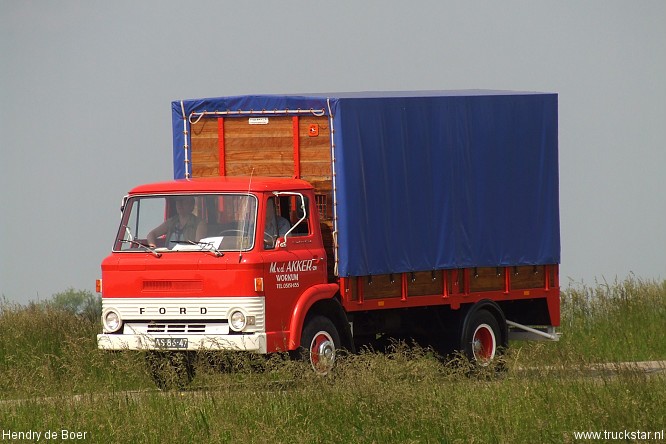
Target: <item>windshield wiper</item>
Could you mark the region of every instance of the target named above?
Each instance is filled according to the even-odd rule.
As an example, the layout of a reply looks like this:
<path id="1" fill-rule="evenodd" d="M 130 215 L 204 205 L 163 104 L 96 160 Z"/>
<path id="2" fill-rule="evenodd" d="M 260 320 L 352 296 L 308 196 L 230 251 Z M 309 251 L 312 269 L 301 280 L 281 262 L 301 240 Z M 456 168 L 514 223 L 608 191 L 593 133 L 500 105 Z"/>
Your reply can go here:
<path id="1" fill-rule="evenodd" d="M 221 257 L 224 256 L 224 253 L 216 248 L 213 243 L 207 242 L 196 242 L 189 240 L 180 240 L 178 241 L 173 241 L 171 242 L 193 245 L 200 246 L 202 251 L 206 251 L 212 253 L 217 257 Z"/>
<path id="2" fill-rule="evenodd" d="M 129 243 L 133 245 L 135 245 L 141 248 L 145 251 L 149 252 L 158 258 L 162 256 L 162 253 L 157 252 L 156 250 L 140 242 L 133 239 L 122 239 L 121 242 L 125 243 Z"/>

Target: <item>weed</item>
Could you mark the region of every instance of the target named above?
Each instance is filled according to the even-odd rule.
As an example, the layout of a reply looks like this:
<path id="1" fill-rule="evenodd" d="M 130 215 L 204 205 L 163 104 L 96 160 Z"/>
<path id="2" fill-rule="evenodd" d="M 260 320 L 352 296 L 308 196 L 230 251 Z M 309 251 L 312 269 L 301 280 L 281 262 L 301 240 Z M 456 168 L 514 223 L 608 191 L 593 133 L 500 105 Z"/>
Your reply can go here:
<path id="1" fill-rule="evenodd" d="M 156 391 L 143 353 L 99 351 L 96 347 L 97 324 L 70 312 L 32 304 L 24 307 L 5 304 L 0 307 L 0 420 L 3 430 L 63 430 L 88 432 L 88 442 L 278 442 L 301 443 L 326 442 L 575 442 L 575 432 L 614 430 L 661 431 L 666 423 L 666 377 L 664 372 L 646 373 L 638 368 L 594 365 L 599 362 L 655 360 L 666 358 L 662 329 L 666 322 L 666 283 L 645 282 L 632 277 L 622 282 L 570 287 L 562 293 L 562 339 L 557 343 L 514 343 L 504 356 L 504 372 L 497 373 L 495 368 L 472 372 L 465 357 L 455 356 L 444 364 L 432 350 L 403 342 L 393 342 L 386 351 L 362 350 L 356 355 L 340 355 L 335 371 L 323 377 L 314 374 L 307 363 L 290 360 L 288 354 L 261 356 L 244 353 L 202 352 L 186 362 L 197 375 L 186 391 Z"/>

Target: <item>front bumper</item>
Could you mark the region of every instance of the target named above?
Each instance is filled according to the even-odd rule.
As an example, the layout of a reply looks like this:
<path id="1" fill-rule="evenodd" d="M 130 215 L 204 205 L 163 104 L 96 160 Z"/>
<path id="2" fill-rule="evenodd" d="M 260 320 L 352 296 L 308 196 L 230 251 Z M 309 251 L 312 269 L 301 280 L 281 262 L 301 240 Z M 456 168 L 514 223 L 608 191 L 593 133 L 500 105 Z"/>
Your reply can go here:
<path id="1" fill-rule="evenodd" d="M 241 351 L 254 352 L 263 354 L 267 353 L 266 333 L 256 333 L 251 335 L 219 335 L 215 336 L 186 334 L 168 335 L 124 334 L 101 334 L 97 335 L 98 348 L 105 350 L 138 350 L 145 351 L 149 350 L 172 351 L 193 351 L 216 350 Z M 155 338 L 187 339 L 187 348 L 170 348 L 156 346 Z"/>

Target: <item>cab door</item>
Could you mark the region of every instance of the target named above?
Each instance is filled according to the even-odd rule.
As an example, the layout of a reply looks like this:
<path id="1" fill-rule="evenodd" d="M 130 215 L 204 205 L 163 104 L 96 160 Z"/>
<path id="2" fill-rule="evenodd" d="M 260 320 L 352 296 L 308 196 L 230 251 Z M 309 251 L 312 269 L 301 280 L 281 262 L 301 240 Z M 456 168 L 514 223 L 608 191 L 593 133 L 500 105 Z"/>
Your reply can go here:
<path id="1" fill-rule="evenodd" d="M 266 321 L 267 333 L 272 331 L 278 334 L 288 331 L 295 304 L 299 296 L 311 286 L 327 282 L 326 256 L 318 229 L 317 216 L 310 208 L 315 205 L 311 195 L 302 192 L 288 193 L 281 192 L 268 195 L 264 201 L 264 217 L 262 228 L 264 234 L 263 245 L 264 267 L 264 289 L 266 305 Z"/>

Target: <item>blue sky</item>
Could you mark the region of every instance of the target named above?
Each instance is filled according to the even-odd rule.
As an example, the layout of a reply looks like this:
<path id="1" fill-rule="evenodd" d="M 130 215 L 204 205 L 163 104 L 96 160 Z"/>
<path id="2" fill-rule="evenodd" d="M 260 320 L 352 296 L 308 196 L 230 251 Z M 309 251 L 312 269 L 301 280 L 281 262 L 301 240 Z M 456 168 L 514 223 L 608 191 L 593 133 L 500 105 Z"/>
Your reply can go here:
<path id="1" fill-rule="evenodd" d="M 646 279 L 666 279 L 666 81 L 666 2 L 659 0 L 635 2 L 617 1 L 413 1 L 264 2 L 202 1 L 187 4 L 173 1 L 0 1 L 0 123 L 2 131 L 0 173 L 0 293 L 12 302 L 45 299 L 70 287 L 93 290 L 101 259 L 109 252 L 118 223 L 120 198 L 135 184 L 172 178 L 170 118 L 170 102 L 176 99 L 244 94 L 382 90 L 497 89 L 555 92 L 559 94 L 559 122 L 562 283 L 622 279 L 631 273 Z"/>

